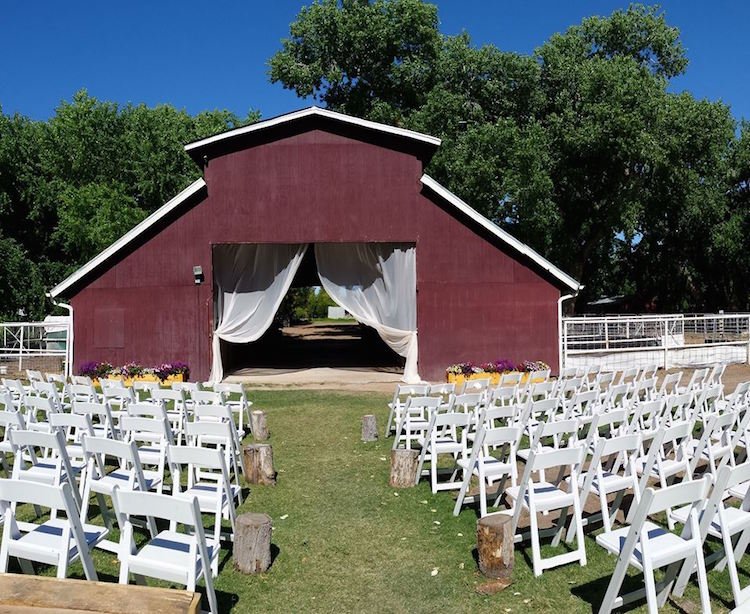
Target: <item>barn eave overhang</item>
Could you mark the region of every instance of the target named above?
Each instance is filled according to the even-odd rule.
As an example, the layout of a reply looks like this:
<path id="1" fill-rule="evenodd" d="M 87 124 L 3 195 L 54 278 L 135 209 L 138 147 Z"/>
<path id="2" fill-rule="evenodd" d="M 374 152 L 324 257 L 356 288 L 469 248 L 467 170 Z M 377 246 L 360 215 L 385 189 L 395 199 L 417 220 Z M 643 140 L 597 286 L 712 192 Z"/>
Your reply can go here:
<path id="1" fill-rule="evenodd" d="M 496 238 L 517 254 L 544 273 L 545 277 L 549 278 L 559 289 L 569 290 L 578 293 L 582 287 L 579 282 L 556 266 L 530 247 L 517 239 L 477 211 L 449 190 L 425 173 L 421 178 L 421 184 L 467 218 Z"/>
<path id="2" fill-rule="evenodd" d="M 48 294 L 51 298 L 68 297 L 73 294 L 78 287 L 85 282 L 94 274 L 100 271 L 127 248 L 148 234 L 173 214 L 178 216 L 183 205 L 190 202 L 206 188 L 206 183 L 202 177 L 191 184 L 101 252 L 49 291 Z"/>
<path id="3" fill-rule="evenodd" d="M 331 130 L 347 136 L 378 142 L 386 147 L 407 151 L 418 155 L 426 165 L 442 142 L 439 138 L 403 128 L 363 119 L 315 106 L 307 108 L 274 117 L 204 138 L 186 145 L 184 149 L 199 166 L 203 167 L 210 159 L 295 133 L 316 129 Z"/>

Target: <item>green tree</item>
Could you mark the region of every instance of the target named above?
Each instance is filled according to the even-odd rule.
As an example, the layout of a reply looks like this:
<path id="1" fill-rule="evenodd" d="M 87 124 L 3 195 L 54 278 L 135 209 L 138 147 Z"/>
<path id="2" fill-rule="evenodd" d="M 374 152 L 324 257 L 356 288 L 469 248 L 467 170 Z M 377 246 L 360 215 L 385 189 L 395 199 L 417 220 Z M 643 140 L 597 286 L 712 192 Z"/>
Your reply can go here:
<path id="1" fill-rule="evenodd" d="M 667 92 L 668 80 L 685 72 L 688 62 L 676 28 L 670 26 L 659 9 L 634 5 L 605 17 L 592 17 L 552 37 L 529 56 L 505 52 L 493 46 L 473 47 L 467 33 L 452 38 L 439 34 L 436 7 L 415 0 L 324 1 L 303 9 L 291 27 L 291 35 L 270 61 L 270 79 L 338 110 L 431 133 L 444 140 L 427 171 L 479 210 L 585 283 L 579 304 L 602 294 L 625 292 L 656 300 L 666 309 L 739 304 L 737 289 L 744 282 L 737 268 L 747 250 L 746 216 L 740 203 L 746 198 L 744 143 L 733 146 L 734 121 L 724 105 Z"/>

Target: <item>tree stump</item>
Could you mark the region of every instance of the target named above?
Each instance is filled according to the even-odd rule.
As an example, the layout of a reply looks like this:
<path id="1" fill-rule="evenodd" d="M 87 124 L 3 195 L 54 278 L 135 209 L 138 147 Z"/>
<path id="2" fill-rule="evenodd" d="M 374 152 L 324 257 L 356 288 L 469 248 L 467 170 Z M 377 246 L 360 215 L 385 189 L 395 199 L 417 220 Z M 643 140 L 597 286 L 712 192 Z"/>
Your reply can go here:
<path id="1" fill-rule="evenodd" d="M 258 410 L 251 411 L 251 431 L 255 441 L 265 441 L 269 439 L 269 431 L 267 425 L 265 412 Z"/>
<path id="2" fill-rule="evenodd" d="M 510 579 L 514 562 L 514 536 L 512 530 L 512 517 L 505 514 L 494 514 L 478 519 L 477 524 L 477 550 L 480 571 L 487 577 L 495 579 Z"/>
<path id="3" fill-rule="evenodd" d="M 243 465 L 246 481 L 251 484 L 272 485 L 276 485 L 276 473 L 273 467 L 272 445 L 268 444 L 251 444 L 244 447 L 243 454 Z"/>
<path id="4" fill-rule="evenodd" d="M 236 518 L 236 530 L 233 549 L 233 556 L 236 569 L 245 574 L 256 574 L 265 572 L 271 566 L 271 552 L 272 518 L 266 514 L 260 513 L 243 513 Z"/>
<path id="5" fill-rule="evenodd" d="M 416 486 L 416 475 L 418 464 L 419 453 L 415 450 L 405 449 L 396 449 L 391 451 L 391 464 L 389 486 L 396 488 L 406 488 Z"/>
<path id="6" fill-rule="evenodd" d="M 377 432 L 376 417 L 373 415 L 365 415 L 362 419 L 362 441 L 367 442 L 375 441 L 378 437 Z"/>

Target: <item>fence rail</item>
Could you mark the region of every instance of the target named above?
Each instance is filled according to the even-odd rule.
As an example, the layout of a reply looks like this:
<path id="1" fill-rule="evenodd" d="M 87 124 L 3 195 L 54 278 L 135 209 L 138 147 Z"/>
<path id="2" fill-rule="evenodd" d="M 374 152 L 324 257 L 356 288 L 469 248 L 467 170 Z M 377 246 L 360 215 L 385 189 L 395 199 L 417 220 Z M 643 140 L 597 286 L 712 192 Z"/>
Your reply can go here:
<path id="1" fill-rule="evenodd" d="M 11 367 L 21 373 L 26 365 L 33 365 L 35 360 L 46 358 L 56 358 L 61 360 L 64 374 L 69 374 L 71 366 L 69 340 L 71 336 L 71 324 L 69 318 L 58 318 L 54 320 L 41 322 L 0 322 L 0 371 L 6 371 Z"/>
<path id="2" fill-rule="evenodd" d="M 750 363 L 750 313 L 732 313 L 728 314 L 680 314 L 625 316 L 580 316 L 563 318 L 561 334 L 563 366 L 580 366 L 597 363 L 605 370 L 617 370 L 631 367 L 657 365 L 666 369 L 672 367 L 697 367 L 718 363 Z"/>

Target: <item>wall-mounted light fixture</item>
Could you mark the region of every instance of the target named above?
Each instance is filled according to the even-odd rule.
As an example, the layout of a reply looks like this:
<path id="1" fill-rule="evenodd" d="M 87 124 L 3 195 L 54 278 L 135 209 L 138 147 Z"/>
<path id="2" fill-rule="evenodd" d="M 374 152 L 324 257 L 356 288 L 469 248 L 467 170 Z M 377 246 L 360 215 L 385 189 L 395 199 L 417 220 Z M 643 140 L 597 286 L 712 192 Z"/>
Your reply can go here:
<path id="1" fill-rule="evenodd" d="M 199 264 L 193 267 L 194 284 L 199 285 L 204 281 L 204 277 L 202 268 Z"/>

